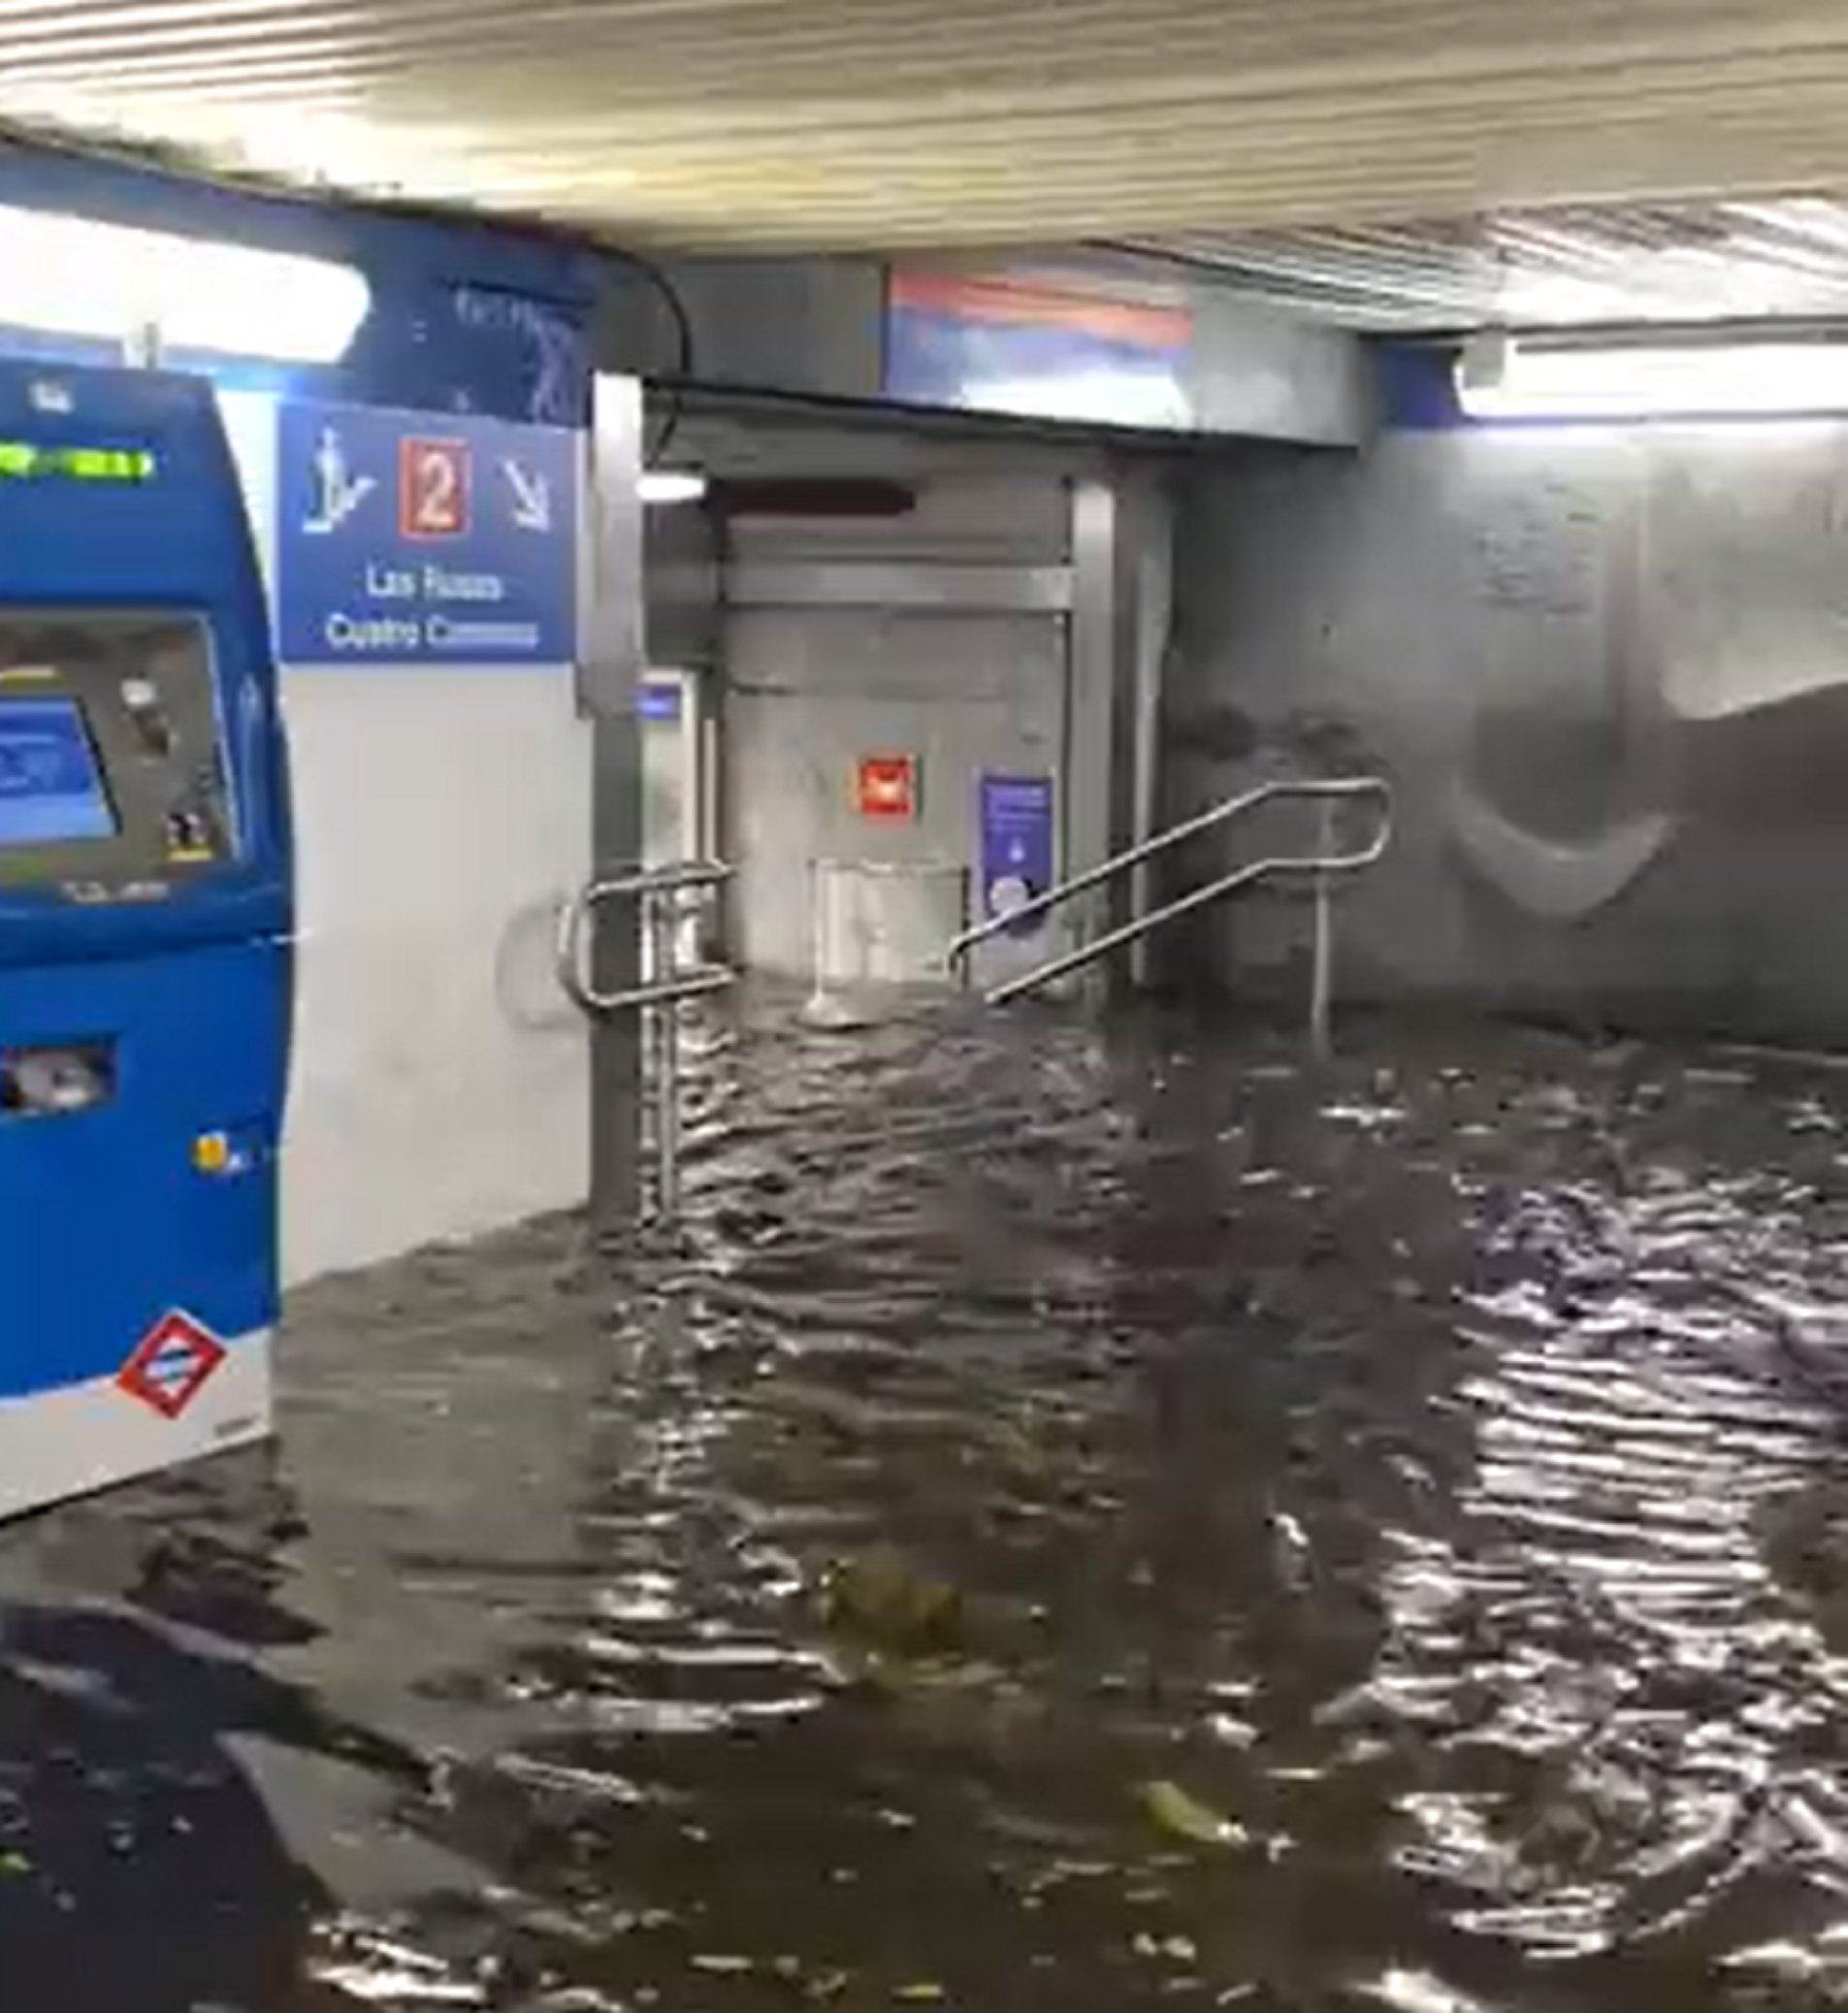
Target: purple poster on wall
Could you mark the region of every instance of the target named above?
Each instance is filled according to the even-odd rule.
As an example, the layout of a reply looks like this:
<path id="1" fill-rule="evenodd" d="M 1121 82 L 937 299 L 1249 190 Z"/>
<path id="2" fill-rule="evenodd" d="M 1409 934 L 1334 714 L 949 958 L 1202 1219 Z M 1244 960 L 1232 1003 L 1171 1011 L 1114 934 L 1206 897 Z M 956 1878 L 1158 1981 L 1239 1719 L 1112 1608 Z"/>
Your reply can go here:
<path id="1" fill-rule="evenodd" d="M 1049 891 L 1054 878 L 1056 792 L 1052 776 L 983 772 L 979 790 L 981 902 L 984 918 L 1002 917 Z M 1008 933 L 1029 937 L 1045 927 L 1044 915 L 1026 919 Z"/>

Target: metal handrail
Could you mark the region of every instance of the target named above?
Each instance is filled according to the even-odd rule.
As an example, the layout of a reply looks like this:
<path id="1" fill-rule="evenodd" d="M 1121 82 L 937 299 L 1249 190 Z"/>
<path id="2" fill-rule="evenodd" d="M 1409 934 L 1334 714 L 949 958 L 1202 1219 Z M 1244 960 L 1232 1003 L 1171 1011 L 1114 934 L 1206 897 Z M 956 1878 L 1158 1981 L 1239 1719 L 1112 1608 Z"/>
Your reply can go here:
<path id="1" fill-rule="evenodd" d="M 644 1038 L 653 1048 L 655 1203 L 659 1218 L 671 1219 L 679 1203 L 680 1120 L 679 1007 L 682 1001 L 732 986 L 738 975 L 731 966 L 708 963 L 686 968 L 677 965 L 676 925 L 681 914 L 680 896 L 704 893 L 729 882 L 734 869 L 727 861 L 688 860 L 656 866 L 637 865 L 590 883 L 565 904 L 560 916 L 556 948 L 557 976 L 567 993 L 591 1019 L 607 1019 L 631 1009 L 644 1017 Z M 602 901 L 634 899 L 639 925 L 652 953 L 657 978 L 614 992 L 599 993 L 584 974 L 585 923 Z"/>
<path id="2" fill-rule="evenodd" d="M 1144 864 L 1188 839 L 1215 828 L 1279 798 L 1330 799 L 1378 795 L 1385 807 L 1380 851 L 1390 833 L 1391 791 L 1385 778 L 1371 774 L 1363 776 L 1304 779 L 1274 779 L 1164 830 L 1058 884 L 1035 897 L 964 931 L 953 940 L 946 955 L 953 969 L 977 946 Z M 1379 856 L 1377 852 L 1354 865 L 1367 865 Z M 1330 869 L 1338 869 L 1345 862 L 1331 860 Z"/>
<path id="3" fill-rule="evenodd" d="M 1274 800 L 1317 801 L 1323 808 L 1324 849 L 1312 856 L 1280 855 L 1253 861 L 994 988 L 984 996 L 989 1004 L 1003 1004 L 1093 962 L 1182 917 L 1260 881 L 1283 875 L 1313 875 L 1318 894 L 1315 985 L 1311 1016 L 1319 1043 L 1326 1040 L 1330 958 L 1325 892 L 1329 879 L 1366 868 L 1383 856 L 1392 835 L 1392 792 L 1385 777 L 1372 774 L 1349 777 L 1278 779 L 1258 786 L 1145 840 L 1013 909 L 961 933 L 948 949 L 953 970 L 980 944 L 1139 866 L 1190 838 L 1233 821 Z M 1375 798 L 1380 808 L 1378 828 L 1370 845 L 1341 854 L 1327 849 L 1334 804 L 1342 799 Z"/>
<path id="4" fill-rule="evenodd" d="M 661 895 L 706 890 L 726 884 L 735 871 L 729 863 L 716 860 L 684 860 L 658 866 L 640 866 L 589 883 L 561 908 L 555 946 L 555 966 L 560 985 L 580 1011 L 594 1017 L 670 1004 L 734 985 L 737 975 L 732 966 L 701 964 L 613 992 L 598 992 L 584 975 L 585 922 L 604 901 L 632 898 L 647 906 Z"/>

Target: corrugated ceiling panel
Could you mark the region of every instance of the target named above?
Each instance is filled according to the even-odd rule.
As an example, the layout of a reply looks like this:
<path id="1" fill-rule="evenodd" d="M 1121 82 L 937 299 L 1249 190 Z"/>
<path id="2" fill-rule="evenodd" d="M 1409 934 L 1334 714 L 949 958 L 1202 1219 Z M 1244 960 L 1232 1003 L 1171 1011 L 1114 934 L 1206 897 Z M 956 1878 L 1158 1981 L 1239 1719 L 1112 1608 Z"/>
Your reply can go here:
<path id="1" fill-rule="evenodd" d="M 1848 313 L 1848 205 L 1823 198 L 1773 201 L 1563 209 L 1413 227 L 1193 235 L 1133 242 L 1124 247 L 1209 269 L 1248 293 L 1321 320 L 1372 332 L 1415 332 L 1489 326 L 1546 327 L 1610 322 L 1842 316 Z"/>
<path id="2" fill-rule="evenodd" d="M 115 135 L 187 144 L 215 157 L 345 187 L 519 209 L 695 244 L 946 245 L 1397 218 L 1558 199 L 1824 186 L 1845 171 L 1839 135 L 1848 129 L 1848 8 L 1807 0 L 1553 0 L 1549 9 L 1480 0 L 1022 0 L 1001 12 L 989 0 L 0 0 L 0 111 Z"/>

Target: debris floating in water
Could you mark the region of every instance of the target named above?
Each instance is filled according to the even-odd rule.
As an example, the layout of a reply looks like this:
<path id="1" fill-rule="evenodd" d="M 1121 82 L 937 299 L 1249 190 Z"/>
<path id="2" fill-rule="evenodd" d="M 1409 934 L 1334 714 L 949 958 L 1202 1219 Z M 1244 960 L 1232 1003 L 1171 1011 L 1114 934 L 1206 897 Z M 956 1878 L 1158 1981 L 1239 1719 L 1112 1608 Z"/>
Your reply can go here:
<path id="1" fill-rule="evenodd" d="M 1143 1805 L 1150 1817 L 1164 1830 L 1194 1842 L 1232 1847 L 1248 1841 L 1245 1830 L 1170 1780 L 1158 1779 L 1142 1784 L 1140 1795 Z"/>

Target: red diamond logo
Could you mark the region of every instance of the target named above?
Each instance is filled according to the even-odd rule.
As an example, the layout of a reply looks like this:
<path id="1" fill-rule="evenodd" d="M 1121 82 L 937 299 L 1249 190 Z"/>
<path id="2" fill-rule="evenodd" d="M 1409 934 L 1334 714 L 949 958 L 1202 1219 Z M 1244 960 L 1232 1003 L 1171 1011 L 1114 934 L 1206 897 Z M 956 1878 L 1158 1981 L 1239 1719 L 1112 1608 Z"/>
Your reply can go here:
<path id="1" fill-rule="evenodd" d="M 141 1343 L 116 1375 L 114 1382 L 122 1390 L 172 1421 L 180 1417 L 227 1356 L 225 1346 L 192 1316 L 177 1311 L 166 1315 Z"/>

